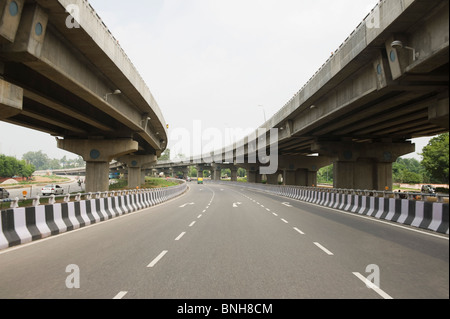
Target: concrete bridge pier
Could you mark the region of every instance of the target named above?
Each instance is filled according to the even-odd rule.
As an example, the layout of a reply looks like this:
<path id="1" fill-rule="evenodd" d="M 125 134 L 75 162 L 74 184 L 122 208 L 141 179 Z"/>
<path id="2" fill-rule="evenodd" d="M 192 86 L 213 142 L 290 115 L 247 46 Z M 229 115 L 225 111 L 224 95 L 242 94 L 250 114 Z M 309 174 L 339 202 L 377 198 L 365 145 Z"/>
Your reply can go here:
<path id="1" fill-rule="evenodd" d="M 113 159 L 138 150 L 138 142 L 131 139 L 101 140 L 90 140 L 58 139 L 57 142 L 57 147 L 64 150 L 80 155 L 86 162 L 86 192 L 104 192 L 109 190 L 109 164 Z"/>
<path id="2" fill-rule="evenodd" d="M 142 176 L 142 172 L 141 174 L 142 169 L 149 165 L 156 163 L 157 159 L 156 155 L 128 155 L 117 158 L 118 161 L 126 164 L 128 168 L 128 187 L 132 189 L 140 187 L 143 181 Z"/>
<path id="3" fill-rule="evenodd" d="M 333 158 L 334 168 L 334 188 L 381 190 L 392 189 L 393 185 L 392 176 L 392 164 L 401 156 L 415 152 L 415 145 L 410 142 L 402 142 L 398 143 L 388 142 L 361 143 L 345 142 L 328 142 L 316 142 L 312 147 L 313 151 L 317 151 L 321 154 L 325 154 Z"/>
<path id="4" fill-rule="evenodd" d="M 282 170 L 278 170 L 275 174 L 270 174 L 266 175 L 267 177 L 267 184 L 272 185 L 278 185 L 282 180 L 283 179 L 279 178 L 283 176 L 283 172 Z"/>
<path id="5" fill-rule="evenodd" d="M 197 164 L 196 167 L 198 174 L 196 175 L 200 178 L 204 178 L 204 171 L 210 171 L 211 173 L 211 178 L 215 177 L 213 175 L 213 171 L 214 169 L 212 165 L 210 164 Z"/>
<path id="6" fill-rule="evenodd" d="M 230 167 L 231 171 L 231 181 L 233 182 L 237 182 L 238 178 L 237 180 L 237 176 L 238 168 L 234 165 Z"/>
<path id="7" fill-rule="evenodd" d="M 331 164 L 332 162 L 331 158 L 324 156 L 279 156 L 279 165 L 283 178 L 283 185 L 308 186 L 317 186 L 317 171 L 321 168 Z"/>
<path id="8" fill-rule="evenodd" d="M 286 177 L 286 185 L 308 186 L 317 186 L 317 170 L 312 171 L 312 170 L 307 169 L 303 168 L 296 171 L 295 172 L 295 183 L 293 184 L 288 183 L 288 179 Z"/>
<path id="9" fill-rule="evenodd" d="M 181 170 L 183 175 L 183 179 L 185 179 L 185 181 L 188 177 L 189 171 L 189 167 L 185 167 L 181 168 Z"/>
<path id="10" fill-rule="evenodd" d="M 221 179 L 221 174 L 222 166 L 219 164 L 212 164 L 211 171 L 211 179 L 215 181 L 220 181 Z"/>
<path id="11" fill-rule="evenodd" d="M 238 169 L 239 167 L 245 169 L 247 174 L 247 182 L 250 183 L 261 183 L 262 181 L 262 176 L 260 173 L 258 164 L 250 164 L 247 163 L 243 164 L 237 164 Z"/>

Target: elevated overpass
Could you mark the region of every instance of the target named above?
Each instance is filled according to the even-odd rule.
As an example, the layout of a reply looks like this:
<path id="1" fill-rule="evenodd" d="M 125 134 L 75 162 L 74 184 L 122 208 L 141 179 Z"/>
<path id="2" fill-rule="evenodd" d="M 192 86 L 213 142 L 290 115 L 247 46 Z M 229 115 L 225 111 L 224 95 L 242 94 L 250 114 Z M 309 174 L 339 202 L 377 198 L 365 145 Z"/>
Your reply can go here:
<path id="1" fill-rule="evenodd" d="M 334 163 L 335 188 L 384 190 L 392 187 L 392 164 L 399 157 L 416 151 L 410 139 L 437 135 L 449 131 L 449 70 L 449 2 L 444 0 L 384 0 L 379 3 L 306 84 L 270 119 L 254 133 L 230 146 L 205 155 L 190 159 L 185 162 L 221 164 L 227 162 L 246 168 L 250 182 L 258 182 L 261 178 L 261 167 L 272 170 L 268 176 L 268 183 L 277 183 L 278 176 L 282 174 L 286 183 L 290 185 L 310 186 L 316 184 L 316 172 L 320 167 Z M 306 42 L 304 50 L 314 50 Z M 271 162 L 267 167 L 267 156 Z"/>
<path id="2" fill-rule="evenodd" d="M 82 156 L 87 163 L 87 191 L 106 191 L 108 187 L 108 173 L 111 160 L 119 158 L 129 166 L 131 184 L 139 180 L 142 166 L 154 162 L 166 148 L 167 138 L 166 123 L 159 107 L 147 86 L 130 60 L 100 18 L 86 0 L 1 0 L 0 8 L 0 120 L 51 134 L 56 138 L 58 147 Z"/>

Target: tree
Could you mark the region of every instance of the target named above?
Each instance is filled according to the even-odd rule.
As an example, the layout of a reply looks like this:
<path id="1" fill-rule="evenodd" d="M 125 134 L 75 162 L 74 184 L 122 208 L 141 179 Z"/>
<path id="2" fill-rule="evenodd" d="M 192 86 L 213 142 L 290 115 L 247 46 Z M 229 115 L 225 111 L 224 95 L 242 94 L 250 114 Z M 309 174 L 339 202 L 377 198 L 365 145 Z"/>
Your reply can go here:
<path id="1" fill-rule="evenodd" d="M 445 133 L 434 138 L 430 140 L 428 145 L 424 147 L 422 155 L 424 159 L 423 158 L 422 164 L 425 169 L 428 173 L 436 182 L 445 183 L 449 183 L 449 133 Z"/>
<path id="2" fill-rule="evenodd" d="M 0 176 L 3 177 L 11 178 L 15 176 L 27 177 L 31 177 L 35 170 L 34 166 L 26 163 L 24 160 L 20 161 L 13 157 L 8 157 L 4 155 L 0 155 Z"/>
<path id="3" fill-rule="evenodd" d="M 170 149 L 166 149 L 159 158 L 158 160 L 161 161 L 169 160 L 171 159 L 170 156 Z"/>
<path id="4" fill-rule="evenodd" d="M 34 165 L 37 170 L 45 170 L 51 168 L 50 165 L 50 160 L 47 155 L 42 152 L 43 151 L 40 151 L 36 152 L 29 152 L 23 155 L 22 159 L 26 161 L 28 163 L 32 165 Z"/>
<path id="5" fill-rule="evenodd" d="M 424 180 L 424 174 L 425 176 L 424 170 L 420 162 L 416 159 L 412 158 L 413 159 L 403 158 L 398 158 L 396 162 L 393 165 L 393 178 L 394 182 L 399 183 L 409 183 L 413 184 L 418 183 L 422 183 Z"/>
<path id="6" fill-rule="evenodd" d="M 333 183 L 333 175 L 334 169 L 333 171 L 334 165 L 329 165 L 329 166 L 321 168 L 318 172 L 317 175 L 317 179 L 319 183 L 325 183 L 330 184 L 328 183 Z"/>

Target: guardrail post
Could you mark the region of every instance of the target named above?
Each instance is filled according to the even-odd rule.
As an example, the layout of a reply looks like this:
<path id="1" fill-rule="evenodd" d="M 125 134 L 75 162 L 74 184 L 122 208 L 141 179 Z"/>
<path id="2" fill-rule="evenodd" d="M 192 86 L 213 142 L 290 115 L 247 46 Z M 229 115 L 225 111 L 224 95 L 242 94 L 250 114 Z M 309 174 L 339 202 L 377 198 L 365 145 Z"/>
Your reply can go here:
<path id="1" fill-rule="evenodd" d="M 48 204 L 53 205 L 56 203 L 55 195 L 51 195 L 49 199 Z M 33 206 L 35 206 L 34 204 L 33 202 Z M 37 204 L 36 206 L 38 206 Z"/>
<path id="2" fill-rule="evenodd" d="M 37 197 L 33 198 L 32 206 L 35 207 L 39 206 L 40 204 L 40 196 L 35 196 Z"/>
<path id="3" fill-rule="evenodd" d="M 67 203 L 69 203 L 70 202 L 70 198 L 71 196 L 72 195 L 68 194 L 64 197 L 64 202 Z"/>
<path id="4" fill-rule="evenodd" d="M 19 208 L 19 198 L 17 197 L 11 201 L 11 203 L 10 208 L 14 209 L 15 208 Z"/>

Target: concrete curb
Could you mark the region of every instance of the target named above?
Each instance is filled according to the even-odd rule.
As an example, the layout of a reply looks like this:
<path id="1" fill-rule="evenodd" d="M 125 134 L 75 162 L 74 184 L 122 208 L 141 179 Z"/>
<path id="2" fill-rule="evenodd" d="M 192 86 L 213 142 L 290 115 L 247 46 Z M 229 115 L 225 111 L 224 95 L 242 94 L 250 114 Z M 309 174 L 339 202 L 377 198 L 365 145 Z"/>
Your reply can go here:
<path id="1" fill-rule="evenodd" d="M 62 203 L 58 203 L 50 205 L 21 208 L 15 208 L 0 212 L 0 250 L 16 246 L 74 230 L 90 225 L 103 222 L 120 216 L 145 209 L 165 202 L 184 193 L 187 188 L 187 184 L 185 183 L 178 186 L 161 189 L 147 190 L 143 190 L 129 194 L 116 196 L 82 200 L 73 202 Z"/>
<path id="2" fill-rule="evenodd" d="M 250 184 L 238 183 L 239 187 L 245 187 L 262 191 L 273 194 L 339 210 L 372 217 L 436 232 L 449 235 L 449 203 L 435 203 L 415 200 L 372 196 L 355 194 L 355 192 L 349 193 L 328 190 L 324 191 L 316 188 L 306 187 L 294 187 L 270 185 Z M 233 185 L 228 182 L 223 184 Z"/>

